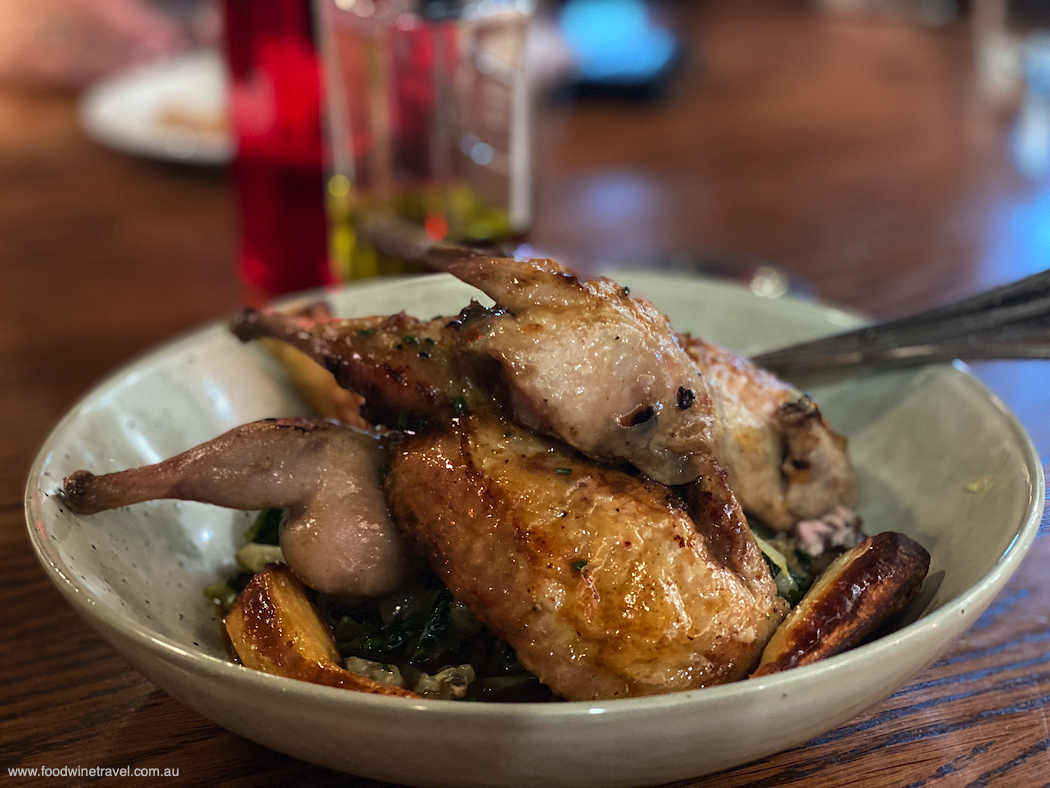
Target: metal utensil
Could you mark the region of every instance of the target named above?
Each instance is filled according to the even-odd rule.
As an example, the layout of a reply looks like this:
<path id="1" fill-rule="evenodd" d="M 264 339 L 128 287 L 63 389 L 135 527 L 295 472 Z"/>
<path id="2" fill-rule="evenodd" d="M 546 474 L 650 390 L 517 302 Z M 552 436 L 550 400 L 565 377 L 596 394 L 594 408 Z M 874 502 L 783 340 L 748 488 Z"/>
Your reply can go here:
<path id="1" fill-rule="evenodd" d="M 751 358 L 756 364 L 780 374 L 795 374 L 860 366 L 902 366 L 954 360 L 1050 358 L 1050 269 L 1023 279 L 953 303 L 906 317 L 757 355 Z"/>

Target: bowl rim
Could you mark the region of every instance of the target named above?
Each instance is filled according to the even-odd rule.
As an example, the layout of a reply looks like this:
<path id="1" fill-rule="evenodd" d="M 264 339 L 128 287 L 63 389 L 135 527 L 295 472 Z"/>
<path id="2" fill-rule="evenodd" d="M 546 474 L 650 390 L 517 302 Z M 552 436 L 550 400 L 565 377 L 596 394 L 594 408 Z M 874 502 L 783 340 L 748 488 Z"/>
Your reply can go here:
<path id="1" fill-rule="evenodd" d="M 941 607 L 885 636 L 819 662 L 763 677 L 668 694 L 597 701 L 561 701 L 550 703 L 522 703 L 500 702 L 470 703 L 427 698 L 418 700 L 353 692 L 263 673 L 189 648 L 133 620 L 94 596 L 91 591 L 65 572 L 58 556 L 50 551 L 40 507 L 53 494 L 43 491 L 40 476 L 58 438 L 89 404 L 132 372 L 225 329 L 224 320 L 213 320 L 156 345 L 115 368 L 92 386 L 51 430 L 31 465 L 24 496 L 24 510 L 32 548 L 52 581 L 90 625 L 97 622 L 185 670 L 251 688 L 274 689 L 301 695 L 318 704 L 352 704 L 381 711 L 396 711 L 411 714 L 448 714 L 454 719 L 503 718 L 534 720 L 585 718 L 610 713 L 624 714 L 674 710 L 765 693 L 803 678 L 849 670 L 851 662 L 861 657 L 877 658 L 883 653 L 920 642 L 928 630 L 946 626 L 967 610 L 985 609 L 1019 564 L 1040 530 L 1046 495 L 1043 465 L 1030 437 L 1007 406 L 962 363 L 930 365 L 954 370 L 1000 414 L 1022 450 L 1024 467 L 1028 473 L 1028 498 L 1024 515 L 1011 540 L 989 569 L 962 593 L 946 601 Z M 294 294 L 284 301 L 343 291 L 341 287 Z M 830 305 L 808 302 L 809 306 L 853 318 L 857 317 Z M 405 277 L 367 280 L 365 284 L 400 283 Z M 716 282 L 734 289 L 747 289 L 733 283 Z M 651 276 L 673 280 L 679 277 L 646 273 Z"/>

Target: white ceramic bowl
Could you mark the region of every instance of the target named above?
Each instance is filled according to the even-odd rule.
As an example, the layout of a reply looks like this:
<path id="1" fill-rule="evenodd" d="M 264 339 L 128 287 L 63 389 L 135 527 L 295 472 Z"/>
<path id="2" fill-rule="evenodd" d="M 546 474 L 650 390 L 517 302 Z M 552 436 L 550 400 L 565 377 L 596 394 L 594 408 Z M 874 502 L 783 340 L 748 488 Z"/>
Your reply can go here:
<path id="1" fill-rule="evenodd" d="M 1017 566 L 1038 529 L 1045 485 L 1037 455 L 1015 418 L 974 378 L 959 368 L 941 366 L 825 382 L 811 388 L 831 422 L 848 436 L 861 479 L 861 512 L 868 531 L 901 530 L 926 546 L 933 560 L 912 622 L 889 636 L 821 663 L 759 680 L 655 698 L 531 705 L 477 704 L 375 697 L 264 675 L 230 663 L 202 588 L 229 570 L 248 515 L 196 504 L 155 502 L 84 518 L 73 516 L 54 495 L 65 475 L 82 467 L 100 473 L 157 461 L 250 420 L 301 413 L 303 407 L 263 353 L 214 325 L 167 345 L 120 371 L 89 394 L 54 430 L 33 466 L 25 499 L 34 549 L 55 583 L 88 622 L 153 683 L 186 705 L 238 734 L 304 760 L 375 779 L 423 785 L 619 786 L 657 783 L 702 775 L 775 753 L 837 726 L 889 694 L 937 657 L 983 611 Z M 759 298 L 738 286 L 689 278 L 626 274 L 617 278 L 667 311 L 677 326 L 748 353 L 857 324 L 847 313 L 815 304 Z M 444 276 L 401 280 L 375 280 L 330 295 L 339 314 L 382 314 L 403 309 L 424 318 L 455 312 L 477 292 Z"/>

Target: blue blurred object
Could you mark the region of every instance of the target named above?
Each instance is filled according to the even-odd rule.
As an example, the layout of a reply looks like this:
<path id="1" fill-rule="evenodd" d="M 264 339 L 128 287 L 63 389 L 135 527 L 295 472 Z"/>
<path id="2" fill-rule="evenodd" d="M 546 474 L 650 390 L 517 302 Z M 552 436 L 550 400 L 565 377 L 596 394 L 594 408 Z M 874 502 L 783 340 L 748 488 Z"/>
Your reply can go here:
<path id="1" fill-rule="evenodd" d="M 1021 100 L 1015 125 L 1010 140 L 1011 152 L 1015 165 L 1019 171 L 1033 181 L 1045 181 L 1050 175 L 1050 32 L 1031 33 L 1023 47 L 1025 90 Z"/>
<path id="2" fill-rule="evenodd" d="M 559 17 L 561 33 L 576 63 L 576 69 L 568 89 L 573 95 L 590 94 L 618 95 L 652 98 L 661 94 L 668 78 L 681 58 L 682 46 L 672 31 L 653 20 L 649 4 L 641 0 L 566 0 Z"/>

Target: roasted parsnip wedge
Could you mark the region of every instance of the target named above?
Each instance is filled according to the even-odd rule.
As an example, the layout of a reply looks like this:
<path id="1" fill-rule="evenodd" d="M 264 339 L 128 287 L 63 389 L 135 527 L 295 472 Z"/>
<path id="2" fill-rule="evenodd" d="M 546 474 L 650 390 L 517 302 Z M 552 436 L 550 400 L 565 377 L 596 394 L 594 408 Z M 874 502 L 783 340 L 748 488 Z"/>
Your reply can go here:
<path id="1" fill-rule="evenodd" d="M 886 532 L 868 538 L 839 557 L 817 580 L 808 593 L 774 633 L 763 651 L 759 666 L 750 677 L 759 677 L 819 661 L 852 648 L 889 618 L 904 609 L 914 599 L 929 569 L 929 555 L 924 548 L 903 534 Z"/>
<path id="2" fill-rule="evenodd" d="M 302 585 L 287 565 L 272 564 L 254 576 L 242 592 L 225 619 L 225 626 L 237 655 L 245 666 L 259 671 L 318 684 L 377 694 L 407 697 L 420 697 L 411 691 L 377 682 L 355 674 L 342 667 L 331 630 L 308 598 Z"/>

